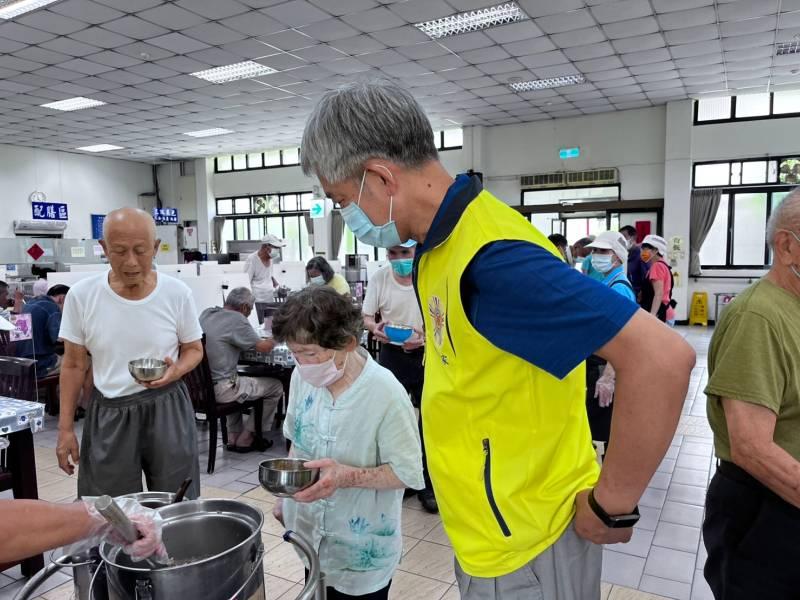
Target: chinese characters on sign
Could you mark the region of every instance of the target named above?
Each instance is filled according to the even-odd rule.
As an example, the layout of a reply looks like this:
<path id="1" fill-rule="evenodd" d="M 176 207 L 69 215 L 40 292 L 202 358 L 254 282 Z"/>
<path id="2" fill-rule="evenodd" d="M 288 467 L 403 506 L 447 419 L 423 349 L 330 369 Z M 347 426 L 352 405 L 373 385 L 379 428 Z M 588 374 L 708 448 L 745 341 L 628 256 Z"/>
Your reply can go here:
<path id="1" fill-rule="evenodd" d="M 67 204 L 60 203 L 32 202 L 32 216 L 34 220 L 55 220 L 64 221 L 68 220 L 68 213 Z"/>
<path id="2" fill-rule="evenodd" d="M 153 218 L 157 224 L 178 224 L 178 212 L 176 208 L 153 208 Z"/>

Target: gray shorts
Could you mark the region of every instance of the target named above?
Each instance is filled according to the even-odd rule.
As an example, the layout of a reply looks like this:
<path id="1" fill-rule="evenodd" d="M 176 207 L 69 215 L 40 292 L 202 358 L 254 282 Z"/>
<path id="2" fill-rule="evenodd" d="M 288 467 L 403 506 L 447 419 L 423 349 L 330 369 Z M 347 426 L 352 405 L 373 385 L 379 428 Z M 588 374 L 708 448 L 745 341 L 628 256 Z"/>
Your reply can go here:
<path id="1" fill-rule="evenodd" d="M 261 399 L 263 404 L 263 411 L 261 431 L 265 432 L 271 429 L 279 402 L 283 399 L 284 392 L 282 383 L 277 379 L 265 377 L 250 377 L 240 376 L 232 380 L 225 380 L 218 382 L 214 385 L 215 398 L 218 403 L 245 402 Z M 244 428 L 251 433 L 255 432 L 254 415 L 248 415 L 243 417 L 242 413 L 238 412 L 227 416 L 227 423 L 228 431 L 232 433 L 238 433 L 242 431 L 242 424 L 244 421 Z"/>
<path id="2" fill-rule="evenodd" d="M 497 578 L 472 577 L 463 572 L 456 559 L 455 572 L 462 600 L 593 600 L 600 597 L 600 585 L 602 558 L 602 547 L 577 536 L 572 522 L 559 539 L 532 561 L 516 571 Z"/>
<path id="3" fill-rule="evenodd" d="M 96 390 L 87 412 L 82 435 L 78 476 L 78 497 L 108 494 L 112 497 L 142 491 L 142 473 L 146 479 L 148 490 L 175 492 L 187 476 L 193 479 L 185 495 L 192 500 L 200 495 L 200 482 L 197 439 L 193 406 L 184 383 L 179 382 L 165 388 L 145 391 L 119 398 L 107 399 Z"/>

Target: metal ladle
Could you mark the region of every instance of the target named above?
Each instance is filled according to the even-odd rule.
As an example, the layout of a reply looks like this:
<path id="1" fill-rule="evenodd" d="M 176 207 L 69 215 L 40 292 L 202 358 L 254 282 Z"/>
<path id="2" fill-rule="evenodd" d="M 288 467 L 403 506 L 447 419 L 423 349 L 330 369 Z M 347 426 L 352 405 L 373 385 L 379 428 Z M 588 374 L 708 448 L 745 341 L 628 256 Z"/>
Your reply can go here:
<path id="1" fill-rule="evenodd" d="M 95 508 L 114 528 L 126 542 L 132 543 L 141 537 L 135 526 L 111 496 L 103 495 L 95 500 Z M 163 566 L 156 563 L 149 558 L 145 558 L 143 562 L 151 569 L 157 569 Z"/>

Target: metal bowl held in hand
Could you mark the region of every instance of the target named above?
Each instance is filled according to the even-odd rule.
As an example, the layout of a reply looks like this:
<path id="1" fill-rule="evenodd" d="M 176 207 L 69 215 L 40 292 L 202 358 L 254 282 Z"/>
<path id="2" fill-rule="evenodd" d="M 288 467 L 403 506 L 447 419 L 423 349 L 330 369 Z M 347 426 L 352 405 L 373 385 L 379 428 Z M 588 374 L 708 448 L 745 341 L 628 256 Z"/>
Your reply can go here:
<path id="1" fill-rule="evenodd" d="M 278 458 L 262 461 L 259 466 L 259 480 L 263 488 L 278 497 L 289 497 L 315 483 L 319 476 L 319 469 L 310 469 L 303 466 L 307 460 L 291 458 Z"/>
<path id="2" fill-rule="evenodd" d="M 166 362 L 160 359 L 146 358 L 129 361 L 128 366 L 129 372 L 136 381 L 148 382 L 157 380 L 163 377 L 167 370 L 168 366 Z"/>
<path id="3" fill-rule="evenodd" d="M 162 568 L 152 569 L 133 561 L 117 547 L 104 542 L 99 550 L 106 564 L 109 600 L 171 600 L 180 599 L 229 600 L 263 600 L 265 596 L 262 563 L 264 550 L 260 534 L 264 515 L 256 508 L 238 501 L 223 499 L 183 501 L 157 510 L 163 519 L 163 540 L 171 562 Z"/>

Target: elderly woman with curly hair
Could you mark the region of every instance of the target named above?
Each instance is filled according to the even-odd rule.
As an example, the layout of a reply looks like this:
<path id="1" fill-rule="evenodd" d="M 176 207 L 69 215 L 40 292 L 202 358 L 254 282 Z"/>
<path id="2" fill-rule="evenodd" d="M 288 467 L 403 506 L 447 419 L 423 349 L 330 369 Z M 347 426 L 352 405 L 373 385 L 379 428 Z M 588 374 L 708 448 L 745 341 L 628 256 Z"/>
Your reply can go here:
<path id="1" fill-rule="evenodd" d="M 402 553 L 401 510 L 404 488 L 423 488 L 421 450 L 413 408 L 403 387 L 389 371 L 377 364 L 359 344 L 364 322 L 359 308 L 327 286 L 312 286 L 290 296 L 273 318 L 272 333 L 277 342 L 286 342 L 298 364 L 292 377 L 283 435 L 292 443 L 292 455 L 306 460 L 309 467 L 321 469 L 318 483 L 275 505 L 274 514 L 286 527 L 308 536 L 318 552 L 326 579 L 328 599 L 351 598 L 385 599 Z"/>

